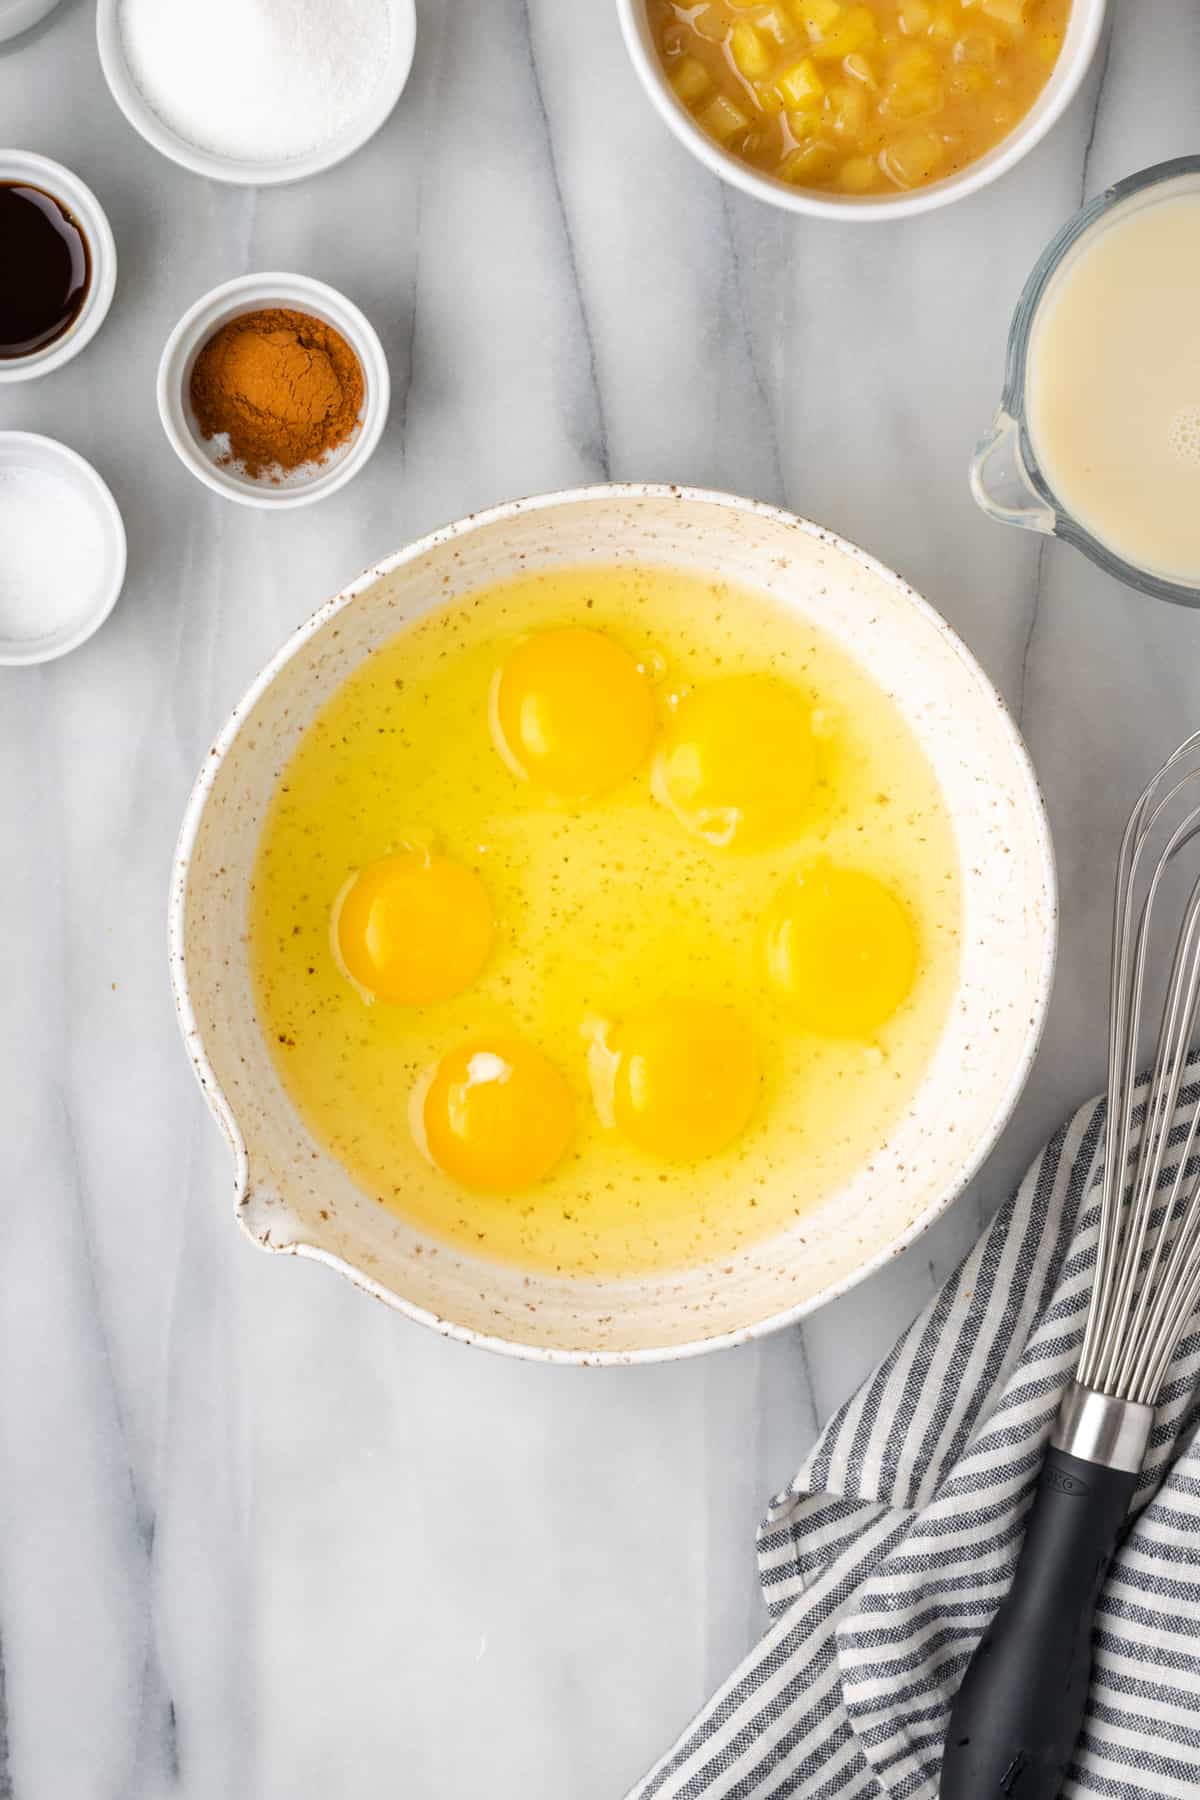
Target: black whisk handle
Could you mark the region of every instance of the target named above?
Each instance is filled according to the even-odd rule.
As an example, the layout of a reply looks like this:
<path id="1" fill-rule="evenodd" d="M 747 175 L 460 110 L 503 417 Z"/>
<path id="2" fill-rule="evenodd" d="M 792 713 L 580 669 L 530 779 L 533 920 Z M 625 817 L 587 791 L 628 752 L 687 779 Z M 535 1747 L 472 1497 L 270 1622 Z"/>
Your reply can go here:
<path id="1" fill-rule="evenodd" d="M 1090 1678 L 1093 1615 L 1139 1476 L 1049 1449 L 1027 1520 L 1024 1546 L 1008 1593 L 973 1655 L 952 1708 L 939 1788 L 940 1800 L 1058 1800 L 1083 1719 Z"/>

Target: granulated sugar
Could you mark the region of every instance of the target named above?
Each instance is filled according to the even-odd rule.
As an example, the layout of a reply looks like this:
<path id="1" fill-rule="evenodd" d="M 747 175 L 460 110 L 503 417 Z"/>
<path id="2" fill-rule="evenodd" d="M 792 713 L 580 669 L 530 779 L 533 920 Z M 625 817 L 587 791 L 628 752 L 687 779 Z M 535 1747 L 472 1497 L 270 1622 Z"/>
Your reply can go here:
<path id="1" fill-rule="evenodd" d="M 201 150 L 253 162 L 298 158 L 334 140 L 360 115 L 375 90 L 390 53 L 391 21 L 388 0 L 122 0 L 120 19 L 124 51 L 131 74 L 146 101 L 166 125 Z"/>
<path id="2" fill-rule="evenodd" d="M 105 567 L 105 540 L 98 515 L 75 487 L 42 469 L 0 466 L 0 641 L 23 643 L 70 627 L 86 615 Z"/>

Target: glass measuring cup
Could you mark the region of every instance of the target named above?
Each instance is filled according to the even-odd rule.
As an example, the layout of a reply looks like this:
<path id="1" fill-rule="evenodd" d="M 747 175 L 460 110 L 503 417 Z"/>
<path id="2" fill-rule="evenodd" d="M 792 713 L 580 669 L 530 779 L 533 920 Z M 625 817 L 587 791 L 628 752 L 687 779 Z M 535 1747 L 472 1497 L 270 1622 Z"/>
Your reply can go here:
<path id="1" fill-rule="evenodd" d="M 1126 214 L 1162 199 L 1168 186 L 1180 192 L 1200 191 L 1200 156 L 1188 156 L 1161 163 L 1131 176 L 1106 189 L 1065 224 L 1041 255 L 1023 290 L 1010 327 L 1004 389 L 991 429 L 978 445 L 970 470 L 971 491 L 980 507 L 996 520 L 1060 538 L 1073 545 L 1108 573 L 1141 592 L 1190 606 L 1200 605 L 1200 580 L 1194 586 L 1129 562 L 1099 540 L 1057 498 L 1039 464 L 1028 423 L 1027 364 L 1038 309 L 1059 272 L 1120 214 Z"/>

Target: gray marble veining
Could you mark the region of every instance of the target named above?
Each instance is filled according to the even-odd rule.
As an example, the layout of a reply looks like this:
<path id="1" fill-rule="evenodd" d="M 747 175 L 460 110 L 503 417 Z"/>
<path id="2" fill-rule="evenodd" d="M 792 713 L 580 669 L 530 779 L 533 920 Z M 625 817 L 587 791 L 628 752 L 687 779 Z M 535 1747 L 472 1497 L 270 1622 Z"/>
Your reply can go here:
<path id="1" fill-rule="evenodd" d="M 1141 165 L 1193 149 L 1200 20 L 1192 0 L 1116 0 L 1111 40 L 1072 113 L 1017 171 L 973 200 L 906 223 L 843 227 L 782 216 L 721 188 L 666 135 L 628 69 L 609 0 L 492 0 L 470 7 L 423 0 L 415 75 L 395 117 L 364 153 L 323 179 L 263 195 L 205 184 L 158 158 L 125 126 L 101 83 L 88 0 L 68 0 L 41 30 L 0 53 L 0 137 L 68 162 L 109 208 L 122 259 L 118 296 L 103 334 L 76 364 L 0 396 L 0 426 L 48 431 L 90 455 L 115 489 L 130 531 L 130 580 L 116 615 L 90 646 L 43 671 L 0 671 L 0 1796 L 5 1800 L 375 1800 L 380 1797 L 610 1800 L 651 1761 L 762 1628 L 752 1531 L 768 1491 L 788 1478 L 823 1419 L 912 1317 L 1061 1115 L 1101 1082 L 1109 873 L 1120 822 L 1145 773 L 1200 716 L 1200 618 L 1128 594 L 1067 549 L 993 526 L 970 503 L 964 467 L 998 397 L 1008 316 L 1036 253 L 1081 197 Z M 963 633 L 1019 713 L 1047 793 L 1064 885 L 1060 975 L 1045 1045 L 1019 1112 L 974 1188 L 908 1256 L 803 1328 L 730 1354 L 671 1367 L 585 1373 L 512 1364 L 446 1344 L 376 1307 L 318 1268 L 260 1257 L 231 1227 L 226 1159 L 176 1039 L 162 946 L 165 884 L 179 814 L 210 734 L 287 631 L 362 566 L 430 526 L 500 498 L 604 477 L 692 481 L 775 499 L 841 530 L 908 575 Z M 301 268 L 347 289 L 382 331 L 396 393 L 387 440 L 359 482 L 320 507 L 279 517 L 242 511 L 205 492 L 168 453 L 154 410 L 154 370 L 164 337 L 185 306 L 220 278 L 267 267 Z"/>

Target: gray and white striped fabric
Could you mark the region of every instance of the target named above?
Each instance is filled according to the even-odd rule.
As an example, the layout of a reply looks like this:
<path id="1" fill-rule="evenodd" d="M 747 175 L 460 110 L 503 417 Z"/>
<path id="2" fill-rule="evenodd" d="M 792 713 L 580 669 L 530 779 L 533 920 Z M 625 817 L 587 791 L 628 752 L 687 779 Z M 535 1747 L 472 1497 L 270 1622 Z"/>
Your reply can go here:
<path id="1" fill-rule="evenodd" d="M 1077 1363 L 1095 1256 L 1104 1106 L 1092 1101 L 1052 1140 L 973 1252 L 874 1374 L 833 1420 L 791 1486 L 773 1502 L 759 1533 L 759 1570 L 772 1622 L 763 1639 L 629 1800 L 934 1800 L 948 1707 L 968 1658 L 1005 1590 L 1022 1538 L 1023 1516 L 1062 1390 Z M 1194 1795 L 1200 1790 L 1200 1462 L 1194 1392 L 1200 1368 L 1200 1330 L 1193 1330 L 1179 1347 L 1161 1402 L 1140 1498 L 1144 1508 L 1120 1549 L 1099 1607 L 1089 1711 L 1064 1794 L 1126 1800 Z M 1200 1100 L 1195 1059 L 1179 1112 Z"/>

